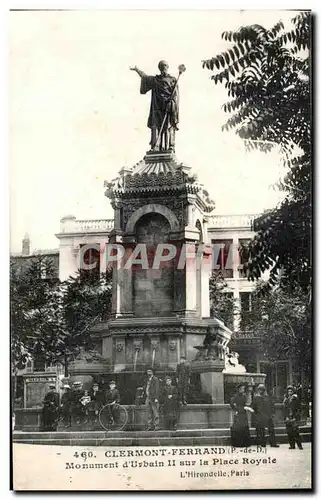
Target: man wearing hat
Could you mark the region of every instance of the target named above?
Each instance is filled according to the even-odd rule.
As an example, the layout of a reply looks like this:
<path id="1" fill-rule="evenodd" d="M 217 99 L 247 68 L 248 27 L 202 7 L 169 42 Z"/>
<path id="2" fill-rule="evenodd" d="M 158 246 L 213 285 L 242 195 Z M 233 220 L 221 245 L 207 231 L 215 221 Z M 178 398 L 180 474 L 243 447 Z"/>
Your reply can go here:
<path id="1" fill-rule="evenodd" d="M 161 400 L 163 404 L 164 425 L 166 429 L 172 430 L 176 430 L 177 422 L 179 414 L 179 405 L 177 388 L 172 385 L 172 379 L 168 374 L 165 378 L 165 385 L 162 392 Z"/>
<path id="2" fill-rule="evenodd" d="M 48 385 L 49 390 L 45 397 L 43 401 L 42 419 L 43 425 L 43 431 L 56 431 L 58 422 L 59 399 L 59 395 L 56 391 L 56 386 L 53 382 Z"/>
<path id="3" fill-rule="evenodd" d="M 60 412 L 62 417 L 63 424 L 67 427 L 71 427 L 71 415 L 72 397 L 72 393 L 70 385 L 64 383 L 63 388 L 64 391 L 61 398 Z"/>
<path id="4" fill-rule="evenodd" d="M 272 447 L 278 447 L 275 440 L 275 435 L 273 422 L 274 408 L 271 398 L 266 395 L 266 389 L 264 384 L 259 384 L 257 388 L 257 393 L 254 397 L 251 405 L 254 412 L 254 424 L 256 428 L 257 440 L 257 445 L 261 446 L 266 447 L 266 438 L 265 429 L 268 428 L 269 430 L 269 442 Z"/>
<path id="5" fill-rule="evenodd" d="M 110 416 L 111 424 L 112 424 L 116 423 L 119 419 L 119 412 L 120 394 L 117 388 L 116 389 L 116 384 L 114 380 L 113 380 L 109 382 L 109 389 L 107 392 L 106 397 L 106 401 L 109 406 L 108 407 L 110 411 Z"/>
<path id="6" fill-rule="evenodd" d="M 84 407 L 81 403 L 81 399 L 84 395 L 84 391 L 83 389 L 82 382 L 78 381 L 74 381 L 72 390 L 71 399 L 71 404 L 72 414 L 76 419 L 76 423 L 80 423 L 83 419 L 85 415 Z"/>
<path id="7" fill-rule="evenodd" d="M 106 402 L 105 392 L 101 390 L 100 390 L 98 382 L 94 382 L 91 390 L 90 393 L 91 402 L 89 408 L 90 416 L 91 420 L 95 420 L 93 421 L 97 423 L 99 411 Z"/>
<path id="8" fill-rule="evenodd" d="M 147 410 L 148 416 L 148 430 L 150 431 L 155 430 L 159 430 L 159 382 L 158 378 L 154 375 L 154 371 L 152 367 L 147 370 L 147 381 L 145 389 Z"/>
<path id="9" fill-rule="evenodd" d="M 270 410 L 270 411 L 267 424 L 269 436 L 269 443 L 271 447 L 279 447 L 279 446 L 276 442 L 275 427 L 274 423 L 275 409 L 275 398 L 273 393 L 273 389 L 269 389 L 266 396 Z"/>
<path id="10" fill-rule="evenodd" d="M 295 449 L 295 444 L 297 444 L 298 448 L 303 450 L 301 438 L 299 432 L 300 409 L 300 402 L 297 396 L 294 391 L 294 387 L 290 385 L 286 390 L 286 394 L 283 403 L 284 418 L 288 437 L 290 449 Z"/>
<path id="11" fill-rule="evenodd" d="M 189 389 L 190 381 L 191 369 L 189 364 L 186 360 L 185 356 L 180 356 L 180 363 L 178 363 L 176 372 L 179 398 L 180 402 L 185 405 L 187 404 L 187 397 Z"/>

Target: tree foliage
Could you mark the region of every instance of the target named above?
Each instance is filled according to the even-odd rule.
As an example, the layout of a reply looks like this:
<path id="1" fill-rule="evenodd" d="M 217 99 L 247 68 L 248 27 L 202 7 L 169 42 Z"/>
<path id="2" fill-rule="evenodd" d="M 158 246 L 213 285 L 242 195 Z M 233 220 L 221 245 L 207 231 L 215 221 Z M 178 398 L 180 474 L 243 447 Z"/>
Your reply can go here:
<path id="1" fill-rule="evenodd" d="M 75 358 L 79 353 L 81 349 L 90 350 L 94 347 L 90 331 L 91 327 L 101 321 L 106 320 L 111 310 L 111 301 L 112 275 L 110 270 L 105 273 L 96 273 L 80 270 L 75 276 L 71 277 L 61 285 L 62 295 L 61 300 L 62 320 L 62 324 L 65 354 L 70 358 Z"/>
<path id="2" fill-rule="evenodd" d="M 260 337 L 264 355 L 271 361 L 292 358 L 299 360 L 299 366 L 308 373 L 310 372 L 311 362 L 311 304 L 309 298 L 309 293 L 299 287 L 288 289 L 284 287 L 277 287 L 267 292 L 263 282 L 259 282 L 256 288 L 252 294 L 252 307 L 243 324 L 244 329 L 251 331 Z"/>
<path id="3" fill-rule="evenodd" d="M 267 286 L 274 286 L 281 269 L 283 282 L 297 284 L 306 289 L 310 287 L 311 279 L 311 258 L 309 246 L 311 235 L 311 200 L 312 196 L 311 181 L 311 107 L 310 84 L 310 61 L 311 17 L 309 12 L 302 12 L 292 19 L 292 29 L 285 30 L 283 22 L 279 22 L 270 30 L 258 25 L 242 27 L 236 31 L 223 32 L 222 38 L 232 45 L 225 52 L 203 62 L 203 66 L 213 72 L 212 79 L 215 84 L 224 84 L 228 95 L 228 100 L 222 108 L 230 115 L 222 130 L 234 130 L 239 137 L 243 139 L 248 150 L 258 149 L 267 152 L 279 146 L 287 172 L 279 186 L 284 192 L 284 199 L 276 208 L 267 211 L 255 221 L 254 228 L 257 234 L 245 250 L 248 263 L 246 268 L 249 279 L 259 279 L 265 270 L 270 269 L 270 278 Z"/>
<path id="4" fill-rule="evenodd" d="M 24 271 L 13 259 L 11 264 L 10 279 L 12 366 L 16 369 L 22 369 L 28 359 L 40 360 L 49 364 L 61 363 L 67 365 L 83 348 L 88 350 L 92 349 L 91 327 L 108 316 L 111 305 L 111 273 L 102 274 L 80 271 L 74 276 L 64 282 L 60 282 L 50 259 L 39 256 L 33 259 Z"/>
<path id="5" fill-rule="evenodd" d="M 229 329 L 234 330 L 234 319 L 237 312 L 235 300 L 233 296 L 233 293 L 229 293 L 228 287 L 223 275 L 219 272 L 214 272 L 211 277 L 209 285 L 210 301 L 210 312 L 212 317 L 214 316 L 224 322 Z"/>
<path id="6" fill-rule="evenodd" d="M 59 283 L 51 260 L 41 256 L 36 256 L 25 268 L 13 259 L 10 264 L 10 315 L 11 337 L 11 357 L 13 370 L 22 369 L 27 361 L 36 354 L 45 356 L 54 351 L 59 343 L 59 308 L 57 298 Z"/>

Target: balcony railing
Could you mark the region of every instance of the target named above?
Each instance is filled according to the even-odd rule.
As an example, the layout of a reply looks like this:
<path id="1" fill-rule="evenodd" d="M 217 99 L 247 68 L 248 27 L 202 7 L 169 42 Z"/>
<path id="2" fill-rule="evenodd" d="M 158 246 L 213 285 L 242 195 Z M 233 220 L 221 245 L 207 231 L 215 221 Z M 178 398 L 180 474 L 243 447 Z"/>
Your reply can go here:
<path id="1" fill-rule="evenodd" d="M 68 234 L 99 233 L 109 233 L 113 229 L 114 225 L 114 219 L 105 219 L 83 220 L 78 220 L 74 218 L 65 218 L 60 221 L 60 234 Z"/>
<path id="2" fill-rule="evenodd" d="M 241 228 L 252 228 L 254 219 L 259 216 L 256 214 L 243 214 L 241 215 L 216 215 L 209 217 L 208 224 L 208 228 L 211 229 L 220 228 L 218 229 Z"/>

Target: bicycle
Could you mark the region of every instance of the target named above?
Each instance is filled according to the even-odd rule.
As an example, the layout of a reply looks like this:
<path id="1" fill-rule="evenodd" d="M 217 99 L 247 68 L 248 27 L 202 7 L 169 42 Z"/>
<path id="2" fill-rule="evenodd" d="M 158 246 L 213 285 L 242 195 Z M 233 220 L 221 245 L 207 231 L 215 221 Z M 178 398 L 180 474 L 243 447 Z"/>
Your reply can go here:
<path id="1" fill-rule="evenodd" d="M 118 404 L 115 408 L 116 412 L 112 412 L 112 407 L 116 404 L 112 403 L 108 403 L 101 408 L 99 412 L 99 422 L 102 427 L 107 431 L 120 431 L 126 426 L 128 419 L 128 413 L 125 407 Z"/>

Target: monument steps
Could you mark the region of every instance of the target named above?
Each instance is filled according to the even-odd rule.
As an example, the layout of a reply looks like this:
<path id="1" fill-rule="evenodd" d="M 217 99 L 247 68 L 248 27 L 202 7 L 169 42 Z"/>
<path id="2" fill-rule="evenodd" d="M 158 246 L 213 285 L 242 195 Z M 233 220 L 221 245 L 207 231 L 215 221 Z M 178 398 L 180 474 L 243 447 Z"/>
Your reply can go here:
<path id="1" fill-rule="evenodd" d="M 13 431 L 13 442 L 19 443 L 32 444 L 74 446 L 140 446 L 195 446 L 230 445 L 230 432 L 228 428 L 222 429 L 204 429 L 168 431 L 164 430 L 156 431 L 117 431 L 106 432 L 102 431 L 64 432 L 33 432 Z M 287 443 L 287 437 L 285 427 L 276 427 L 277 443 Z M 311 442 L 311 426 L 302 426 L 300 432 L 303 442 Z M 255 429 L 251 429 L 251 435 L 253 439 L 253 445 L 255 442 Z"/>

